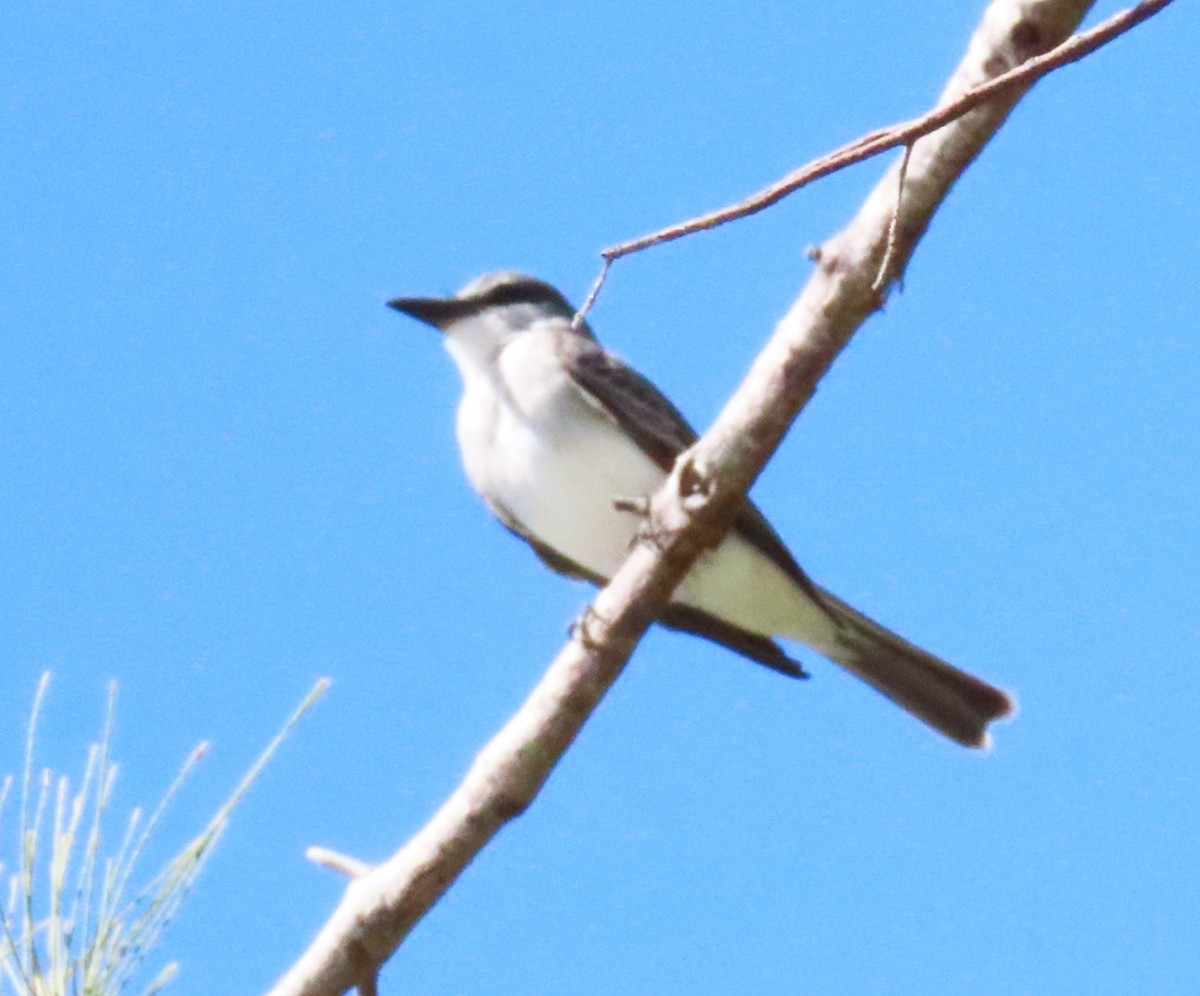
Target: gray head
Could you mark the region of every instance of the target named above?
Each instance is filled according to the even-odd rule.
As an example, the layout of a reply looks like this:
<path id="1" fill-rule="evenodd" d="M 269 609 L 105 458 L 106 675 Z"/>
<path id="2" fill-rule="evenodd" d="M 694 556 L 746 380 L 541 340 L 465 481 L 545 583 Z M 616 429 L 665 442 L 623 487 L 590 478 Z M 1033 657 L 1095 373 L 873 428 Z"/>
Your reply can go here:
<path id="1" fill-rule="evenodd" d="M 484 323 L 512 334 L 527 330 L 536 323 L 550 319 L 560 319 L 570 323 L 576 311 L 561 293 L 549 284 L 519 272 L 502 271 L 483 275 L 473 280 L 452 298 L 398 298 L 388 302 L 388 306 L 411 316 L 448 334 L 457 334 L 466 328 Z M 580 323 L 579 333 L 592 339 L 593 335 L 586 323 Z"/>

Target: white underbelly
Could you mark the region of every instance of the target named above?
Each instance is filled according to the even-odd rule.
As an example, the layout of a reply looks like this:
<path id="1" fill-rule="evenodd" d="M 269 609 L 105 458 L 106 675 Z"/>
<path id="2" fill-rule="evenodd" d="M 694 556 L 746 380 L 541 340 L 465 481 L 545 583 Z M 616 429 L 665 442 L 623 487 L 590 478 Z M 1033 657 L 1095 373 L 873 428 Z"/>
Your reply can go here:
<path id="1" fill-rule="evenodd" d="M 590 413 L 575 412 L 576 418 L 550 426 L 530 422 L 503 406 L 485 416 L 460 413 L 460 438 L 468 477 L 480 492 L 505 509 L 530 534 L 584 568 L 603 577 L 610 577 L 626 558 L 641 522 L 635 514 L 616 510 L 613 499 L 651 496 L 666 478 L 662 471 L 633 444 Z M 476 430 L 490 434 L 492 443 L 484 448 L 472 446 L 462 438 Z"/>

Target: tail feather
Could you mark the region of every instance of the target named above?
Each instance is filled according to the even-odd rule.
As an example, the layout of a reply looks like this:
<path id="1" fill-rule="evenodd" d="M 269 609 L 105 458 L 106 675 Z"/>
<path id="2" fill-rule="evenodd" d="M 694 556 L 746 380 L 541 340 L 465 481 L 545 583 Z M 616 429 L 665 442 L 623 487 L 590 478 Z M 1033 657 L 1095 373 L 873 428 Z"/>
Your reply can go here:
<path id="1" fill-rule="evenodd" d="M 822 601 L 834 618 L 836 629 L 832 644 L 821 650 L 829 657 L 921 720 L 954 740 L 971 747 L 985 747 L 988 743 L 987 724 L 1012 713 L 1015 703 L 1006 693 L 909 643 L 829 593 L 821 590 Z"/>

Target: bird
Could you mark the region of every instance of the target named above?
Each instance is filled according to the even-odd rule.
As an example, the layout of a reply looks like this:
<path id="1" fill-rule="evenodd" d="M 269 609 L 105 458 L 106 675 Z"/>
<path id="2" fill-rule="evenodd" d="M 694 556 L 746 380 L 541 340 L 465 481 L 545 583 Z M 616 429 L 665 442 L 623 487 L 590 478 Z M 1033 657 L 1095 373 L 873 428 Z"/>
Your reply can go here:
<path id="1" fill-rule="evenodd" d="M 477 277 L 451 298 L 393 298 L 387 306 L 438 330 L 461 376 L 463 391 L 457 412 L 457 438 L 467 478 L 496 518 L 555 572 L 603 586 L 620 567 L 645 526 L 629 500 L 652 496 L 666 479 L 678 457 L 699 438 L 684 416 L 656 386 L 600 344 L 587 321 L 574 322 L 576 311 L 559 291 L 541 279 L 505 270 Z M 747 497 L 727 535 L 693 564 L 656 622 L 667 628 L 705 638 L 790 678 L 808 677 L 778 641 L 797 642 L 825 656 L 946 737 L 969 747 L 989 746 L 988 723 L 1011 714 L 1015 703 L 1007 693 L 908 642 L 810 580 L 758 507 Z"/>

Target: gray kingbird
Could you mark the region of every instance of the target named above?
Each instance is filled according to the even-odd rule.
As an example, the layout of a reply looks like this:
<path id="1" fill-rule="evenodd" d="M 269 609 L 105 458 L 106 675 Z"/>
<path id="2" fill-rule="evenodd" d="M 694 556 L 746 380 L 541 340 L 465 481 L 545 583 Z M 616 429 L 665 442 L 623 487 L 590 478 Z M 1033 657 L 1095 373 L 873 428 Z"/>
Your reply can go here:
<path id="1" fill-rule="evenodd" d="M 571 328 L 575 310 L 551 285 L 522 274 L 503 272 L 478 277 L 452 298 L 400 298 L 388 305 L 440 330 L 465 385 L 457 416 L 457 435 L 467 476 L 495 516 L 555 571 L 602 585 L 616 572 L 636 540 L 643 521 L 628 509 L 628 499 L 651 496 L 658 490 L 680 454 L 698 437 L 674 405 L 644 377 L 600 346 L 587 323 Z M 1013 701 L 1002 691 L 903 640 L 811 581 L 750 499 L 720 545 L 702 555 L 678 587 L 659 623 L 709 639 L 787 676 L 806 677 L 802 668 L 785 654 L 775 638 L 797 641 L 820 652 L 946 736 L 973 748 L 987 745 L 986 724 L 1012 712 Z"/>

